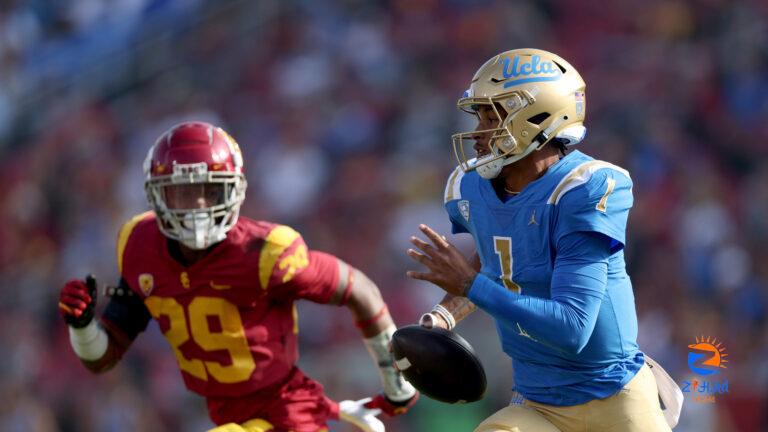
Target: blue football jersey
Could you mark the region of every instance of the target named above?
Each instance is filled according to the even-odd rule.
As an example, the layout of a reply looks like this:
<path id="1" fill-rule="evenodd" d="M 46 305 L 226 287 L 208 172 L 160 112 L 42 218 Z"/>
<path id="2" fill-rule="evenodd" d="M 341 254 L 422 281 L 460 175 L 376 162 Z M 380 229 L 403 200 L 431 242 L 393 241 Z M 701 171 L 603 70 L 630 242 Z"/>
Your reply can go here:
<path id="1" fill-rule="evenodd" d="M 575 405 L 614 394 L 635 375 L 645 361 L 637 345 L 637 320 L 631 283 L 626 272 L 623 251 L 628 213 L 633 203 L 631 179 L 627 171 L 610 163 L 594 159 L 578 151 L 573 151 L 549 168 L 543 176 L 527 185 L 520 193 L 505 202 L 498 197 L 490 181 L 482 178 L 474 171 L 465 173 L 458 167 L 450 176 L 446 186 L 444 203 L 455 233 L 471 233 L 481 262 L 481 273 L 495 282 L 520 295 L 549 299 L 558 242 L 565 236 L 577 232 L 599 233 L 610 239 L 611 254 L 608 263 L 607 283 L 593 331 L 586 344 L 579 352 L 566 352 L 556 348 L 556 342 L 537 339 L 535 325 L 522 326 L 513 319 L 495 321 L 503 349 L 513 360 L 515 389 L 528 399 L 559 406 Z"/>

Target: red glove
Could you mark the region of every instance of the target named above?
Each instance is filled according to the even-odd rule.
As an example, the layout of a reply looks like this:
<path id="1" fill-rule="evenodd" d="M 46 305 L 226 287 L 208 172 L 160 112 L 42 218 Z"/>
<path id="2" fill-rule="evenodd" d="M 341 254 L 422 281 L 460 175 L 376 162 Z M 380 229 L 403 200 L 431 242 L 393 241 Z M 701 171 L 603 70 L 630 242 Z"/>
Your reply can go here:
<path id="1" fill-rule="evenodd" d="M 384 413 L 390 416 L 397 416 L 406 413 L 417 401 L 419 397 L 419 393 L 418 391 L 410 398 L 401 402 L 395 402 L 390 400 L 382 393 L 379 394 L 373 397 L 371 401 L 366 403 L 364 406 L 370 409 L 379 409 Z"/>
<path id="2" fill-rule="evenodd" d="M 93 318 L 97 295 L 96 294 L 96 281 L 93 275 L 89 274 L 85 280 L 71 280 L 66 283 L 61 291 L 58 305 L 60 313 L 67 324 L 75 328 L 81 328 L 87 326 Z"/>

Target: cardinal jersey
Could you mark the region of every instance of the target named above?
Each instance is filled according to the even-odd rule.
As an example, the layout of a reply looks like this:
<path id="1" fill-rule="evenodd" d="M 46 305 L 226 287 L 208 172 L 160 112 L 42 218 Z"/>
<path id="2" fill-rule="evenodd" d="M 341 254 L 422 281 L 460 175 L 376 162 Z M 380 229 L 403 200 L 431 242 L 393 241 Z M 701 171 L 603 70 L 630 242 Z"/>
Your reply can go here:
<path id="1" fill-rule="evenodd" d="M 166 239 L 158 228 L 154 213 L 150 212 L 135 217 L 122 228 L 118 242 L 118 264 L 122 278 L 134 293 L 140 297 L 166 337 L 175 354 L 186 385 L 189 389 L 206 397 L 226 398 L 246 395 L 284 383 L 291 375 L 298 357 L 295 299 L 304 298 L 320 303 L 327 303 L 336 290 L 339 279 L 336 260 L 322 252 L 309 251 L 300 235 L 290 227 L 255 221 L 241 217 L 225 239 L 200 260 L 186 267 L 173 258 L 169 252 Z"/>
<path id="2" fill-rule="evenodd" d="M 455 233 L 464 232 L 473 235 L 482 266 L 481 273 L 495 282 L 520 295 L 549 299 L 558 242 L 569 234 L 577 232 L 599 233 L 610 238 L 611 255 L 608 261 L 607 287 L 601 301 L 595 327 L 585 347 L 577 353 L 571 353 L 555 348 L 553 341 L 537 339 L 535 323 L 523 328 L 513 317 L 496 318 L 496 324 L 503 350 L 513 359 L 515 387 L 523 396 L 534 401 L 556 405 L 574 405 L 613 394 L 631 379 L 643 364 L 643 357 L 636 344 L 637 322 L 631 283 L 625 269 L 623 250 L 628 211 L 632 205 L 631 180 L 626 170 L 575 151 L 562 158 L 541 177 L 528 185 L 517 195 L 505 202 L 499 199 L 490 181 L 483 179 L 474 171 L 465 174 L 459 167 L 449 176 L 444 201 Z"/>

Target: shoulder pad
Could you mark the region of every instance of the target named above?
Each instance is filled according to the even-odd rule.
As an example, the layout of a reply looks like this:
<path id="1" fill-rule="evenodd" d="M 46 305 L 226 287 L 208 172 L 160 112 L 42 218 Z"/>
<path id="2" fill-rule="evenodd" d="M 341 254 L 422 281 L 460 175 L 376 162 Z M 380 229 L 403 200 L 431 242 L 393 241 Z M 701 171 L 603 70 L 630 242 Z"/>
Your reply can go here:
<path id="1" fill-rule="evenodd" d="M 628 171 L 618 166 L 604 161 L 596 160 L 592 160 L 581 164 L 574 168 L 562 178 L 548 198 L 547 203 L 557 205 L 562 197 L 571 190 L 590 181 L 595 172 L 602 169 L 609 169 L 620 173 L 631 181 L 631 178 Z"/>
<path id="2" fill-rule="evenodd" d="M 444 203 L 454 200 L 461 199 L 461 182 L 464 175 L 465 174 L 461 167 L 462 166 L 457 166 L 451 174 L 448 179 L 445 190 L 444 195 Z"/>
<path id="3" fill-rule="evenodd" d="M 117 261 L 119 273 L 122 275 L 123 267 L 123 258 L 126 246 L 131 235 L 138 223 L 144 220 L 154 217 L 154 211 L 147 211 L 133 217 L 121 227 L 118 237 L 117 248 Z"/>

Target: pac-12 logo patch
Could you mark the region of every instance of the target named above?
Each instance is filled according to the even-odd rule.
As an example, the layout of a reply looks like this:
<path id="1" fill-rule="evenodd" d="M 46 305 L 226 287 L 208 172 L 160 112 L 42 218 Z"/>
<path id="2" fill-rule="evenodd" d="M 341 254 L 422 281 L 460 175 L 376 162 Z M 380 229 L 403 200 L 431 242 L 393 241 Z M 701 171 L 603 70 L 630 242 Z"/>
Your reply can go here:
<path id="1" fill-rule="evenodd" d="M 689 349 L 688 358 L 688 366 L 693 372 L 702 375 L 713 375 L 718 373 L 727 367 L 723 364 L 729 361 L 724 358 L 728 356 L 722 343 L 717 341 L 717 339 L 708 337 L 706 339 L 702 336 L 701 338 L 696 337 L 696 344 L 687 345 Z"/>
<path id="2" fill-rule="evenodd" d="M 465 219 L 468 223 L 470 217 L 469 202 L 466 200 L 462 200 L 458 202 L 458 208 L 460 213 Z"/>
<path id="3" fill-rule="evenodd" d="M 152 275 L 147 273 L 143 273 L 138 276 L 139 287 L 146 297 L 150 294 L 154 287 L 154 280 Z"/>

